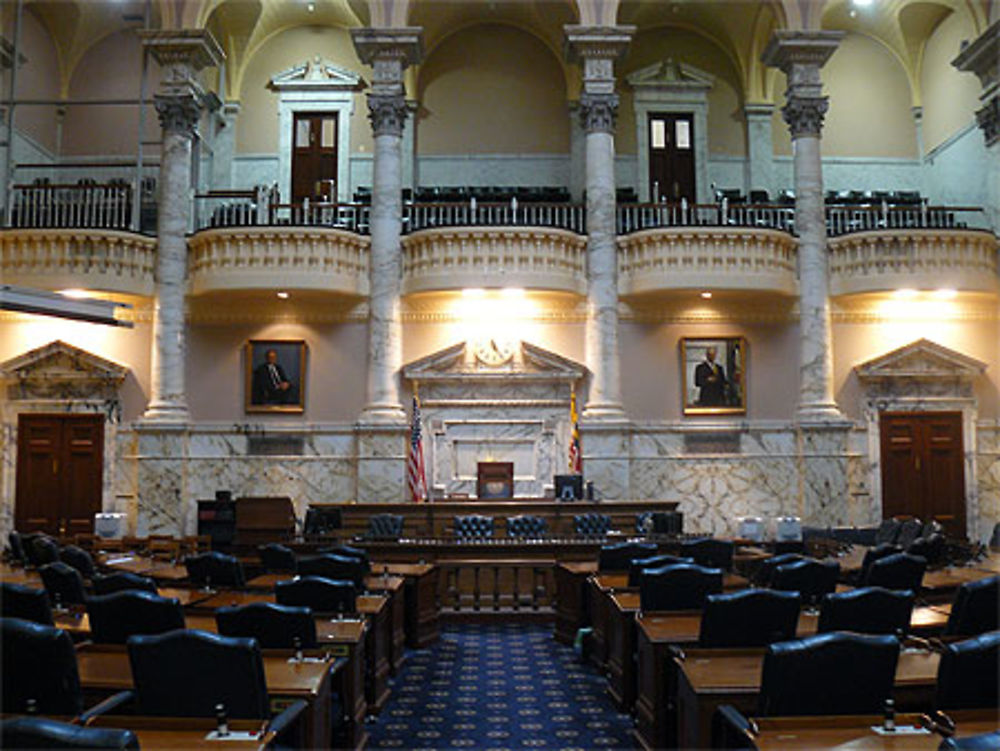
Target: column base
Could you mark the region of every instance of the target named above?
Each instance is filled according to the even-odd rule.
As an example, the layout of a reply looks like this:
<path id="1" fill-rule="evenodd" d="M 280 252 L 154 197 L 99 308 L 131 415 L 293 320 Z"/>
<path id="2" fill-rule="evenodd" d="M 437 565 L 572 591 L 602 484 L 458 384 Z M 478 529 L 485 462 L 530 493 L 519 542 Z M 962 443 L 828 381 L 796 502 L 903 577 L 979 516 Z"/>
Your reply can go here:
<path id="1" fill-rule="evenodd" d="M 845 421 L 846 418 L 839 408 L 836 403 L 829 402 L 801 404 L 797 407 L 796 413 L 796 417 L 799 422 L 826 422 Z"/>
<path id="2" fill-rule="evenodd" d="M 610 402 L 601 402 L 599 403 L 588 403 L 581 414 L 581 420 L 589 422 L 616 422 L 627 421 L 627 417 L 623 407 L 620 403 Z"/>
<path id="3" fill-rule="evenodd" d="M 190 414 L 186 405 L 182 403 L 168 402 L 152 402 L 147 408 L 139 420 L 142 423 L 173 424 L 190 423 Z"/>
<path id="4" fill-rule="evenodd" d="M 371 403 L 365 406 L 359 416 L 358 421 L 361 424 L 390 425 L 408 424 L 408 415 L 399 403 L 385 403 Z"/>

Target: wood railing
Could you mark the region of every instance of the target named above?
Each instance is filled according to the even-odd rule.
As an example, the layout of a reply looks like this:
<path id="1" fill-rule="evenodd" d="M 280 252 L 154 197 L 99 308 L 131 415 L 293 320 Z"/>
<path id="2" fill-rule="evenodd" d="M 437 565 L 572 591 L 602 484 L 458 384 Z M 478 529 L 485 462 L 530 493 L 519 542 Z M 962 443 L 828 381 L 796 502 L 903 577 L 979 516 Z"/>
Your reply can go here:
<path id="1" fill-rule="evenodd" d="M 554 560 L 532 559 L 484 559 L 443 560 L 438 563 L 441 572 L 438 608 L 440 612 L 502 612 L 528 610 L 538 612 L 552 612 L 555 606 Z"/>

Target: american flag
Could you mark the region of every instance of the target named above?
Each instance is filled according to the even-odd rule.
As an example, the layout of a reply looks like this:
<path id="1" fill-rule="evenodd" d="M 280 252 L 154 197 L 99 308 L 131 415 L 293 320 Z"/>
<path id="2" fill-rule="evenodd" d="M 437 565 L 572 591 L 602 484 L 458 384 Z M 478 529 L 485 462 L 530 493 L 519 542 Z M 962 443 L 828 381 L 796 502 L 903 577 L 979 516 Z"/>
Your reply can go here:
<path id="1" fill-rule="evenodd" d="M 568 466 L 570 474 L 582 474 L 582 457 L 578 424 L 578 419 L 575 389 L 571 394 L 571 439 L 569 449 L 569 455 Z"/>
<path id="2" fill-rule="evenodd" d="M 412 410 L 411 440 L 407 468 L 407 483 L 410 499 L 414 502 L 422 502 L 427 500 L 427 487 L 422 442 L 422 433 L 420 409 L 418 396 L 414 392 Z"/>

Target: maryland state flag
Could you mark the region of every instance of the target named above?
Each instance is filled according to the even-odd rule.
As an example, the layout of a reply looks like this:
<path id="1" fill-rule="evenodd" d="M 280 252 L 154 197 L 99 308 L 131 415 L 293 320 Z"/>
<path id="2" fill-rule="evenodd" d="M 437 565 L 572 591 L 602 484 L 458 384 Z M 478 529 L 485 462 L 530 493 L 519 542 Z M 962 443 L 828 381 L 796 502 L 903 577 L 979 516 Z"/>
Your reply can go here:
<path id="1" fill-rule="evenodd" d="M 570 474 L 582 474 L 582 457 L 579 432 L 575 390 L 571 391 L 571 437 L 569 449 L 568 464 Z"/>

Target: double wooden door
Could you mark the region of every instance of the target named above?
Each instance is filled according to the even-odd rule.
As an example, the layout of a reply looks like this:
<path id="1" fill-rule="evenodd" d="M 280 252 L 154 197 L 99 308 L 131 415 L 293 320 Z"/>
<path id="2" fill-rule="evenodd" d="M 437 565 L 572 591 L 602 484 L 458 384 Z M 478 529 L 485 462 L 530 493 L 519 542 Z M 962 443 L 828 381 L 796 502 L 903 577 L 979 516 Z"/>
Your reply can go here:
<path id="1" fill-rule="evenodd" d="M 15 526 L 21 532 L 42 531 L 55 535 L 92 532 L 94 514 L 101 511 L 103 458 L 104 420 L 103 415 L 62 415 L 34 414 L 19 416 L 15 502 Z"/>
<path id="2" fill-rule="evenodd" d="M 937 519 L 951 536 L 966 537 L 966 526 L 962 418 L 960 412 L 922 412 L 918 413 L 882 413 L 880 424 L 883 517 L 914 516 L 924 521 Z"/>
<path id="3" fill-rule="evenodd" d="M 338 164 L 337 144 L 338 140 L 338 121 L 336 113 L 298 113 L 294 115 L 292 161 L 292 199 L 295 204 L 305 200 L 325 199 L 336 202 L 336 183 Z"/>
<path id="4" fill-rule="evenodd" d="M 655 113 L 649 115 L 648 125 L 649 151 L 649 180 L 651 200 L 675 202 L 685 199 L 693 203 L 696 199 L 695 186 L 694 124 L 692 113 Z"/>

